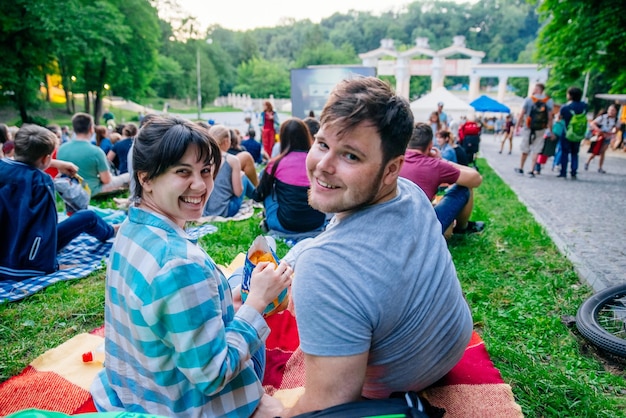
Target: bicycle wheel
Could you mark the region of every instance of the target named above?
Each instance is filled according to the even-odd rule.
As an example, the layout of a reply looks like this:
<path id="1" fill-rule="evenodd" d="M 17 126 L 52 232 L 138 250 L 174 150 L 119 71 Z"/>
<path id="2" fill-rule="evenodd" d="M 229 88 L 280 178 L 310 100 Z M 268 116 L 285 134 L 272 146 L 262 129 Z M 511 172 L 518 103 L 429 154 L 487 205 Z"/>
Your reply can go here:
<path id="1" fill-rule="evenodd" d="M 622 284 L 605 289 L 589 298 L 579 307 L 576 317 L 576 326 L 580 333 L 590 342 L 608 352 L 622 357 L 626 357 L 626 284 Z"/>

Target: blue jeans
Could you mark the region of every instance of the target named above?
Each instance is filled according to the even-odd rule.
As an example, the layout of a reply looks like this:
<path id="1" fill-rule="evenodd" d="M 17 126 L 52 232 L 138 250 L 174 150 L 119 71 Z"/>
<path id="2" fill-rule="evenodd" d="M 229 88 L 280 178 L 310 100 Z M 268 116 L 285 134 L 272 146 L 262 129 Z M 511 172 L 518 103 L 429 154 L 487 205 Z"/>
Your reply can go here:
<path id="1" fill-rule="evenodd" d="M 76 212 L 70 217 L 58 224 L 57 231 L 57 251 L 59 251 L 75 238 L 82 233 L 86 233 L 103 242 L 114 236 L 114 228 L 105 221 L 92 210 L 81 210 Z"/>
<path id="2" fill-rule="evenodd" d="M 229 204 L 227 217 L 232 217 L 236 215 L 241 207 L 244 197 L 252 198 L 255 188 L 251 181 L 246 176 L 242 175 L 243 191 L 240 196 L 233 196 L 230 200 Z"/>
<path id="3" fill-rule="evenodd" d="M 576 142 L 570 141 L 563 137 L 562 137 L 560 141 L 561 147 L 561 156 L 560 165 L 561 163 L 560 174 L 562 176 L 566 176 L 567 170 L 569 155 L 571 155 L 571 174 L 575 176 L 577 172 L 578 166 L 578 155 L 580 147 L 580 142 Z"/>
<path id="4" fill-rule="evenodd" d="M 434 208 L 438 219 L 442 226 L 442 234 L 452 224 L 458 215 L 468 202 L 470 197 L 470 192 L 467 187 L 461 186 L 455 184 L 447 189 L 444 196 Z"/>

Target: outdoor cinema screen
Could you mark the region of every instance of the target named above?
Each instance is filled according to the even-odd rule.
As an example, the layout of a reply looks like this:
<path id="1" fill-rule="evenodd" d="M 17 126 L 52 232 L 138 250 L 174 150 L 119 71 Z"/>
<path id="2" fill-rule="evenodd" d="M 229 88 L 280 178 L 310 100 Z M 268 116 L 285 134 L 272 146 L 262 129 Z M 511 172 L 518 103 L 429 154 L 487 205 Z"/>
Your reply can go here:
<path id="1" fill-rule="evenodd" d="M 329 96 L 330 92 L 339 81 L 358 75 L 365 76 L 376 76 L 376 70 L 374 67 L 354 66 L 324 66 L 322 67 L 313 67 L 291 70 L 291 86 L 292 116 L 300 118 L 304 118 L 309 115 L 310 110 L 314 112 L 316 117 L 318 117 Z"/>

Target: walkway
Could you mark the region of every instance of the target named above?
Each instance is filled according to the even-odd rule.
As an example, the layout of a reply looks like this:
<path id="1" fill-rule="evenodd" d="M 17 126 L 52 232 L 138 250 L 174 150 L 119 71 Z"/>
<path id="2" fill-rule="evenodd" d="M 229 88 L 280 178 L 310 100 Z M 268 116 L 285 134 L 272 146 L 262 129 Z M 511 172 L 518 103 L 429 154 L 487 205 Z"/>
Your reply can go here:
<path id="1" fill-rule="evenodd" d="M 498 154 L 499 141 L 495 141 L 493 135 L 484 134 L 481 139 L 480 154 L 518 196 L 539 223 L 543 225 L 561 252 L 571 260 L 580 276 L 597 291 L 609 286 L 626 282 L 626 153 L 619 151 L 608 151 L 604 166 L 606 174 L 597 173 L 598 156 L 592 161 L 589 171 L 584 171 L 583 167 L 588 155 L 585 147 L 580 155 L 580 170 L 576 181 L 556 177 L 557 173 L 550 172 L 552 159 L 546 164 L 542 175 L 531 178 L 517 174 L 512 170 L 520 164 L 519 137 L 514 137 L 514 146 L 512 155 L 508 155 L 506 149 L 503 154 Z M 528 160 L 524 171 L 530 169 Z"/>

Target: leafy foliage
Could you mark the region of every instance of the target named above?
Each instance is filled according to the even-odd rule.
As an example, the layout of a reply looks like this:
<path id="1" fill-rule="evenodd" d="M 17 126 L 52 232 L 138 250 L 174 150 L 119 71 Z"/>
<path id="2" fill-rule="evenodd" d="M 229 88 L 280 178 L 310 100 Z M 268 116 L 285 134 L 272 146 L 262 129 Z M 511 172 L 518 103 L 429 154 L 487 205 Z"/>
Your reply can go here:
<path id="1" fill-rule="evenodd" d="M 589 71 L 592 75 L 590 82 L 590 91 L 597 93 L 609 91 L 615 93 L 624 93 L 626 89 L 626 74 L 623 70 L 626 51 L 626 33 L 623 29 L 626 25 L 626 16 L 623 2 L 619 0 L 601 0 L 590 2 L 583 0 L 569 0 L 565 2 L 557 0 L 546 0 L 541 2 L 538 9 L 545 24 L 539 33 L 537 44 L 537 61 L 552 66 L 549 86 L 559 86 L 561 91 L 566 91 L 562 87 L 574 84 L 582 86 L 585 74 Z"/>

